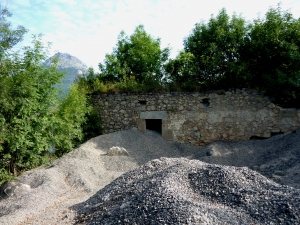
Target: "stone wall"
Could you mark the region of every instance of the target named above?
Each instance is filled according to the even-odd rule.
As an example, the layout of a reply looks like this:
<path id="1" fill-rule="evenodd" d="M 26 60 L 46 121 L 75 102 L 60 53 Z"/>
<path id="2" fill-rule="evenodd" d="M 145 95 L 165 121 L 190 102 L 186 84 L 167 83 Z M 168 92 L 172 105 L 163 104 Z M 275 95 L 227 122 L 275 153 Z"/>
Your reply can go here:
<path id="1" fill-rule="evenodd" d="M 218 140 L 246 140 L 252 137 L 259 137 L 266 138 L 279 133 L 288 133 L 297 130 L 300 126 L 300 111 L 292 108 L 286 109 L 277 106 L 272 103 L 267 96 L 261 95 L 255 91 L 242 89 L 244 90 L 228 91 L 224 92 L 200 93 L 171 92 L 130 94 L 126 93 L 116 94 L 102 94 L 95 97 L 101 115 L 104 134 L 136 127 L 145 132 L 147 119 L 161 119 L 162 123 L 162 135 L 165 139 L 182 143 L 190 143 L 194 145 L 203 145 Z"/>

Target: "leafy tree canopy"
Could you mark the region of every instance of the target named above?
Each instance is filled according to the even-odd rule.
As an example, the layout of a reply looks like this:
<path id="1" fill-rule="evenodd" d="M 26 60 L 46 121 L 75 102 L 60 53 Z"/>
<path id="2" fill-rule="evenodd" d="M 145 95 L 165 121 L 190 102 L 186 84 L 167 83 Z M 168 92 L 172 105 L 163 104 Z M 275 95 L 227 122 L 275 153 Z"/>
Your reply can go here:
<path id="1" fill-rule="evenodd" d="M 194 90 L 198 89 L 201 85 L 201 81 L 197 75 L 197 69 L 195 63 L 195 58 L 194 56 L 191 52 L 181 51 L 178 54 L 175 59 L 170 59 L 168 62 L 165 66 L 165 68 L 167 75 L 165 78 L 166 79 L 166 83 L 169 83 L 170 89 L 173 89 Z"/>
<path id="2" fill-rule="evenodd" d="M 231 85 L 235 87 L 239 84 L 238 77 L 244 67 L 243 62 L 240 61 L 240 48 L 243 44 L 244 39 L 248 31 L 246 21 L 241 17 L 234 15 L 230 18 L 225 9 L 222 9 L 218 15 L 214 18 L 213 15 L 207 24 L 203 22 L 197 23 L 189 36 L 184 41 L 184 49 L 185 51 L 193 54 L 195 58 L 194 62 L 196 67 L 196 71 L 199 81 L 201 81 L 203 86 L 206 85 L 215 87 L 224 83 L 224 79 L 227 83 L 227 87 Z"/>
<path id="3" fill-rule="evenodd" d="M 216 17 L 211 17 L 207 24 L 203 22 L 197 23 L 189 36 L 184 39 L 184 52 L 180 52 L 176 59 L 169 61 L 165 67 L 168 74 L 168 80 L 172 85 L 181 84 L 181 88 L 195 90 L 194 84 L 198 85 L 198 89 L 203 90 L 218 89 L 241 88 L 251 88 L 266 92 L 266 94 L 275 98 L 275 102 L 284 106 L 295 106 L 300 107 L 300 19 L 295 19 L 290 12 L 281 10 L 280 3 L 277 8 L 270 8 L 265 17 L 256 19 L 252 22 L 246 22 L 242 17 L 234 15 L 230 18 L 227 14 L 225 9 L 222 9 Z"/>
<path id="4" fill-rule="evenodd" d="M 126 78 L 134 77 L 137 82 L 144 83 L 160 82 L 163 76 L 163 64 L 168 58 L 170 49 L 168 48 L 161 49 L 160 44 L 160 39 L 156 39 L 147 34 L 142 25 L 139 25 L 135 30 L 133 34 L 129 37 L 122 31 L 119 36 L 116 46 L 114 49 L 112 54 L 106 54 L 104 62 L 99 64 L 100 74 L 100 81 L 119 81 Z"/>
<path id="5" fill-rule="evenodd" d="M 296 104 L 300 97 L 300 18 L 295 19 L 290 12 L 281 10 L 280 4 L 277 8 L 272 8 L 266 13 L 265 17 L 256 19 L 250 26 L 250 30 L 245 41 L 243 50 L 241 52 L 241 60 L 247 63 L 247 73 L 251 74 L 251 79 L 250 88 L 257 88 L 276 98 L 279 103 L 285 105 Z"/>
<path id="6" fill-rule="evenodd" d="M 3 55 L 7 50 L 12 48 L 12 47 L 18 43 L 23 40 L 23 36 L 27 31 L 23 26 L 19 26 L 18 25 L 16 29 L 13 29 L 11 24 L 7 19 L 7 18 L 12 16 L 12 14 L 8 11 L 6 7 L 2 7 L 0 3 L 0 56 L 4 56 Z"/>

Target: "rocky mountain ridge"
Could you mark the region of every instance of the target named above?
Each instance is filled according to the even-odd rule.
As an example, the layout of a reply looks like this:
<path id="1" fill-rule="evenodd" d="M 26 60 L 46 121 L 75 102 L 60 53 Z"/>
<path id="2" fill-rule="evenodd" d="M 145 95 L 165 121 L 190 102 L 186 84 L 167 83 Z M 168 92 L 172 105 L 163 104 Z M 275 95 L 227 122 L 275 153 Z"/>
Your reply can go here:
<path id="1" fill-rule="evenodd" d="M 75 80 L 78 76 L 86 73 L 88 68 L 87 67 L 83 62 L 76 57 L 71 55 L 67 53 L 63 53 L 59 52 L 53 56 L 44 61 L 44 66 L 46 67 L 50 67 L 50 66 L 53 62 L 54 59 L 58 59 L 58 71 L 66 73 L 66 76 L 63 78 L 62 83 L 62 88 L 64 93 L 67 93 L 70 87 L 70 86 Z"/>

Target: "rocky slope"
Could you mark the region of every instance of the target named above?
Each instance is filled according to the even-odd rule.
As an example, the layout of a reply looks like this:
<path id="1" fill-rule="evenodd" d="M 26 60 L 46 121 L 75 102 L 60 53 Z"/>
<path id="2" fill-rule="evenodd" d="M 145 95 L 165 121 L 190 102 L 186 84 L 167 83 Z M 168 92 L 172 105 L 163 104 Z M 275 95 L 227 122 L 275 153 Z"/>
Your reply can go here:
<path id="1" fill-rule="evenodd" d="M 63 78 L 62 85 L 63 92 L 67 92 L 69 89 L 70 84 L 72 84 L 79 74 L 80 75 L 81 75 L 87 72 L 87 66 L 81 61 L 77 58 L 67 53 L 62 53 L 58 52 L 53 56 L 48 59 L 44 62 L 44 66 L 49 67 L 53 61 L 53 59 L 57 58 L 58 60 L 58 70 L 66 73 L 66 76 Z"/>

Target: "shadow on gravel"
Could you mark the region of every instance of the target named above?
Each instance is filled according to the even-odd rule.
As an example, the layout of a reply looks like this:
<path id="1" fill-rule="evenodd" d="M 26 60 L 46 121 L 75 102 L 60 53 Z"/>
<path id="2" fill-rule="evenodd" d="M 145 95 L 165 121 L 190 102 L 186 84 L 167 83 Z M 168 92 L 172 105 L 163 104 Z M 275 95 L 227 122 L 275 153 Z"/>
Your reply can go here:
<path id="1" fill-rule="evenodd" d="M 300 135 L 295 133 L 284 135 L 278 135 L 268 139 L 264 140 L 237 141 L 233 142 L 215 142 L 203 148 L 202 150 L 206 149 L 209 156 L 196 158 L 205 162 L 224 165 L 242 167 L 246 166 L 253 170 L 254 170 L 280 184 L 287 185 L 300 189 Z"/>

